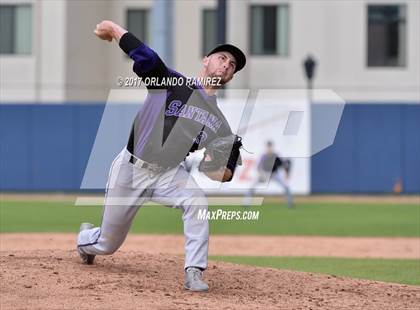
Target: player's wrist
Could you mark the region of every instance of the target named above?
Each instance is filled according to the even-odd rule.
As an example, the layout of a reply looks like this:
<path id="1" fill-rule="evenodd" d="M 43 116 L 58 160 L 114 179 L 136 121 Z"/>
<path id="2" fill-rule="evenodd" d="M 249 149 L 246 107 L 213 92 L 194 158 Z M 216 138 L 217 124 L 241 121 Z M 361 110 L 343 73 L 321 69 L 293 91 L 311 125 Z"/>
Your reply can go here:
<path id="1" fill-rule="evenodd" d="M 231 170 L 230 169 L 225 167 L 221 167 L 220 169 L 213 171 L 208 171 L 204 172 L 210 179 L 215 181 L 224 182 L 230 181 L 233 175 Z"/>
<path id="2" fill-rule="evenodd" d="M 223 182 L 226 182 L 231 180 L 233 176 L 232 170 L 228 168 L 225 168 L 224 171 L 223 178 Z"/>
<path id="3" fill-rule="evenodd" d="M 113 23 L 112 23 L 110 28 L 111 36 L 119 43 L 120 40 L 123 35 L 128 32 L 128 31 L 117 24 Z"/>

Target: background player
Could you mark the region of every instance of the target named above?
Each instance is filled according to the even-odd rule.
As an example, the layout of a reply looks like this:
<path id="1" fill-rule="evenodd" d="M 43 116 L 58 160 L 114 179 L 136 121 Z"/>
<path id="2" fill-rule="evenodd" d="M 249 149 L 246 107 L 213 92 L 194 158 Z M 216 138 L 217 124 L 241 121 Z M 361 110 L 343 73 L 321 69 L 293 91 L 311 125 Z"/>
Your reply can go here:
<path id="1" fill-rule="evenodd" d="M 273 143 L 271 141 L 267 141 L 266 146 L 266 151 L 261 157 L 258 163 L 257 168 L 258 172 L 257 177 L 254 181 L 251 187 L 245 197 L 244 202 L 244 206 L 249 206 L 256 187 L 260 183 L 264 183 L 273 180 L 279 184 L 285 190 L 285 194 L 287 198 L 288 207 L 291 208 L 294 206 L 293 199 L 288 183 L 290 174 L 291 165 L 291 161 L 288 159 L 284 159 L 278 156 L 274 151 Z"/>
<path id="2" fill-rule="evenodd" d="M 198 78 L 219 77 L 221 85 L 201 85 L 197 84 L 192 87 L 185 83 L 181 86 L 155 87 L 146 85 L 149 93 L 135 119 L 127 145 L 115 159 L 111 166 L 106 191 L 102 223 L 99 228 L 87 223 L 82 223 L 77 242 L 77 249 L 84 263 L 92 264 L 96 255 L 112 254 L 119 248 L 125 239 L 136 212 L 146 202 L 153 201 L 169 207 L 180 208 L 183 212 L 185 243 L 185 288 L 194 291 L 208 291 L 208 286 L 202 279 L 202 271 L 207 268 L 209 228 L 208 221 L 197 218 L 199 211 L 207 210 L 207 200 L 202 190 L 181 164 L 189 153 L 208 146 L 220 137 L 226 137 L 233 134 L 217 104 L 215 93 L 217 89 L 231 80 L 234 74 L 244 67 L 246 60 L 245 55 L 235 46 L 224 44 L 213 49 L 203 60 L 203 66 Z M 110 21 L 104 21 L 96 26 L 95 35 L 104 40 L 118 42 L 122 50 L 134 60 L 133 70 L 140 77 L 166 78 L 171 77 L 186 79 L 183 75 L 167 67 L 155 52 L 122 27 Z M 224 182 L 232 180 L 239 156 L 239 147 L 226 161 L 224 166 L 216 170 L 204 173 L 213 180 Z M 207 156 L 202 160 L 207 162 L 213 160 Z"/>

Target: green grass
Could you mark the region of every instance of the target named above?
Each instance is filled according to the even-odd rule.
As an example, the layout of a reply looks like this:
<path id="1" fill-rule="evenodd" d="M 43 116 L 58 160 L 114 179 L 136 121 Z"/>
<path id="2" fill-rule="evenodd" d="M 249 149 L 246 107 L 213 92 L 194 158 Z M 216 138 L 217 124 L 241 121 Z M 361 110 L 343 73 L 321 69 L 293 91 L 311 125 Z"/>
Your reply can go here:
<path id="1" fill-rule="evenodd" d="M 343 276 L 362 279 L 367 279 L 387 282 L 400 283 L 414 285 L 420 285 L 420 260 L 396 259 L 363 259 L 343 258 L 321 257 L 270 257 L 214 256 L 209 259 L 249 265 L 290 270 L 329 274 L 337 276 Z"/>
<path id="2" fill-rule="evenodd" d="M 413 204 L 383 204 L 330 203 L 302 203 L 292 210 L 287 209 L 285 205 L 266 204 L 260 207 L 255 207 L 246 210 L 260 211 L 259 219 L 255 221 L 226 221 L 220 220 L 210 221 L 211 234 L 286 235 L 352 236 L 395 236 L 420 237 L 420 206 Z M 329 274 L 390 282 L 420 285 L 420 260 L 358 259 L 311 257 L 232 257 L 218 256 L 211 259 L 251 265 Z M 102 207 L 83 207 L 67 201 L 9 201 L 1 200 L 0 205 L 0 232 L 77 232 L 79 224 L 84 221 L 100 224 L 102 213 Z M 140 211 L 133 224 L 131 231 L 137 233 L 182 234 L 181 211 L 159 206 L 144 206 Z M 210 207 L 210 209 L 237 210 L 245 210 L 240 207 L 224 206 Z"/>
<path id="3" fill-rule="evenodd" d="M 398 205 L 384 204 L 318 203 L 303 203 L 298 205 L 296 209 L 287 209 L 285 205 L 266 204 L 259 207 L 253 207 L 246 210 L 260 210 L 258 221 L 226 221 L 220 220 L 210 221 L 211 234 L 283 235 L 355 236 L 397 236 L 420 237 L 420 206 L 413 204 L 402 204 Z M 102 207 L 90 207 L 74 206 L 72 202 L 7 201 L 3 199 L 0 203 L 0 232 L 76 232 L 81 221 L 88 221 L 96 224 L 100 224 L 102 213 Z M 142 233 L 183 234 L 182 228 L 181 211 L 159 206 L 146 206 L 141 208 L 132 226 L 132 232 Z M 219 208 L 225 210 L 245 210 L 241 207 L 223 206 L 211 207 L 212 211 Z"/>

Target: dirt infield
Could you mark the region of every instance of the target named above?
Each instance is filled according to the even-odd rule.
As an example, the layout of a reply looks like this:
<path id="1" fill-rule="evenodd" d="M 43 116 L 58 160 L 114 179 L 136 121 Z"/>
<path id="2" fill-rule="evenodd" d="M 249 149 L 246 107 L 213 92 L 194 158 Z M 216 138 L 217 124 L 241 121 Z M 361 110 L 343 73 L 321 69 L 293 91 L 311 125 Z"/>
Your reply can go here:
<path id="1" fill-rule="evenodd" d="M 353 309 L 416 309 L 420 301 L 420 288 L 418 287 L 305 273 L 211 262 L 205 276 L 211 288 L 209 293 L 192 293 L 182 289 L 183 274 L 182 269 L 183 260 L 181 256 L 166 254 L 150 254 L 135 252 L 122 252 L 114 256 L 101 257 L 95 266 L 87 266 L 80 263 L 75 250 L 34 250 L 32 251 L 2 251 L 0 256 L 1 268 L 1 309 L 141 309 Z"/>
<path id="2" fill-rule="evenodd" d="M 387 258 L 410 259 L 420 259 L 420 238 L 414 238 L 330 237 L 286 236 L 246 236 L 216 235 L 210 237 L 209 255 L 278 256 L 312 256 L 366 258 Z M 0 235 L 0 251 L 19 250 L 47 250 L 51 249 L 64 250 L 73 249 L 75 242 L 75 234 L 63 233 L 9 233 Z M 140 251 L 144 253 L 157 254 L 161 253 L 174 254 L 183 254 L 184 237 L 180 235 L 146 235 L 130 234 L 120 250 L 125 251 Z"/>
<path id="3" fill-rule="evenodd" d="M 183 290 L 183 255 L 175 253 L 181 253 L 183 245 L 182 236 L 130 235 L 123 247 L 114 255 L 99 258 L 94 266 L 82 265 L 74 248 L 75 234 L 0 234 L 0 241 L 0 277 L 1 309 L 187 309 L 400 309 L 416 309 L 420 301 L 420 287 L 361 280 L 316 274 L 246 266 L 211 261 L 204 277 L 212 289 L 207 293 L 192 293 Z M 266 246 L 280 242 L 278 248 L 289 249 L 284 255 L 292 255 L 291 251 L 297 243 L 301 249 L 305 248 L 303 237 L 250 237 L 243 242 L 231 236 L 213 236 L 210 245 L 210 254 L 251 255 L 250 247 L 259 254 L 274 255 L 252 245 Z M 376 256 L 386 256 L 386 248 L 391 247 L 391 251 L 401 251 L 411 257 L 413 252 L 418 254 L 418 238 L 364 238 L 365 245 L 360 248 L 348 246 L 347 250 L 362 256 L 367 254 L 365 247 L 376 242 Z M 309 237 L 305 249 L 311 252 L 310 242 L 323 243 L 324 253 L 338 253 L 332 249 L 339 243 L 341 248 L 346 248 L 345 239 L 354 242 L 357 238 L 329 238 Z M 402 242 L 403 246 L 396 248 L 396 244 Z"/>

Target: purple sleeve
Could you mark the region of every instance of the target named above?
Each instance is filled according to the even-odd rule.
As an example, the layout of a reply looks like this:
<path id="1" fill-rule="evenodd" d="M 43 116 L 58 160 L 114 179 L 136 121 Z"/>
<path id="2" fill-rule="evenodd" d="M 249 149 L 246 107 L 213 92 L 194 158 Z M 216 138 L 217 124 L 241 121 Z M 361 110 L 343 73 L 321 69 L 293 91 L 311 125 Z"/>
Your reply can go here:
<path id="1" fill-rule="evenodd" d="M 167 75 L 167 69 L 165 65 L 158 55 L 151 49 L 147 46 L 141 42 L 141 45 L 129 53 L 129 57 L 134 60 L 133 70 L 138 76 L 145 77 L 163 77 Z"/>
<path id="2" fill-rule="evenodd" d="M 155 51 L 139 40 L 131 33 L 127 32 L 121 37 L 119 45 L 130 58 L 134 61 L 133 70 L 139 77 L 163 77 L 167 76 L 168 72 L 167 68 Z"/>

